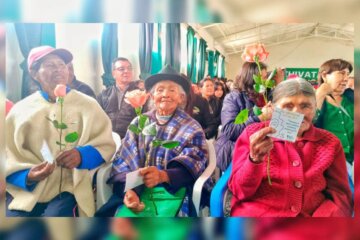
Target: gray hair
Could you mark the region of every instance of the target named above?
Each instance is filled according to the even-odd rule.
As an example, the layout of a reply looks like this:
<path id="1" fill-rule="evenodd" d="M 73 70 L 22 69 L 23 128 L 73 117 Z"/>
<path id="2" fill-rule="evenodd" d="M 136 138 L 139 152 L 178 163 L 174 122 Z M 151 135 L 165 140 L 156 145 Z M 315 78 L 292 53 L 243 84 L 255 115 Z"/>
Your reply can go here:
<path id="1" fill-rule="evenodd" d="M 187 100 L 187 95 L 182 86 L 178 84 L 176 84 L 178 87 L 180 95 L 183 95 L 184 99 L 184 103 L 179 105 L 180 108 L 183 109 L 185 108 Z M 161 81 L 157 83 L 153 85 L 149 92 L 150 92 L 151 95 L 154 95 L 156 85 L 161 82 Z M 149 109 L 152 109 L 154 107 L 154 103 L 152 99 L 150 99 L 149 104 Z M 171 81 L 170 79 L 169 81 Z"/>
<path id="2" fill-rule="evenodd" d="M 316 102 L 315 90 L 313 86 L 307 81 L 301 78 L 295 78 L 293 79 L 287 80 L 282 82 L 278 85 L 276 87 L 273 92 L 273 97 L 272 102 L 274 103 L 281 99 L 285 97 L 289 97 L 299 95 L 303 95 L 308 97 L 312 97 Z"/>

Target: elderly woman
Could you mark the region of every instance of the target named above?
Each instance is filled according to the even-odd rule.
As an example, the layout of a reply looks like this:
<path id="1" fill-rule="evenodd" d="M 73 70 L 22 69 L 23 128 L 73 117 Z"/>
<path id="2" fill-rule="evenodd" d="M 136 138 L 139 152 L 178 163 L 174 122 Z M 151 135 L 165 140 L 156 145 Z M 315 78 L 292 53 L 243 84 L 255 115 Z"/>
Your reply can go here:
<path id="1" fill-rule="evenodd" d="M 337 137 L 325 130 L 314 127 L 312 123 L 316 110 L 316 103 L 315 92 L 310 83 L 301 79 L 293 79 L 280 83 L 275 89 L 273 95 L 273 105 L 282 109 L 303 114 L 304 117 L 294 143 L 288 142 L 267 136 L 267 135 L 276 131 L 263 122 L 250 125 L 246 128 L 237 141 L 235 147 L 232 172 L 228 185 L 233 194 L 231 205 L 231 216 L 266 217 L 293 217 L 297 216 L 310 217 L 326 217 L 330 216 L 339 217 L 352 216 L 352 202 L 346 169 L 345 156 L 340 142 Z M 270 174 L 272 181 L 272 186 L 267 182 L 267 159 L 270 155 Z"/>
<path id="2" fill-rule="evenodd" d="M 262 114 L 257 117 L 252 110 L 254 106 L 265 107 L 265 103 L 263 95 L 255 92 L 254 85 L 253 75 L 258 75 L 259 71 L 256 63 L 246 62 L 242 66 L 241 72 L 237 77 L 234 84 L 234 90 L 225 96 L 221 113 L 221 122 L 222 128 L 215 146 L 216 150 L 217 166 L 223 171 L 225 171 L 232 160 L 234 146 L 235 142 L 245 128 L 252 123 L 268 120 L 271 116 L 271 111 L 269 108 L 263 109 Z M 249 116 L 247 121 L 242 124 L 235 124 L 235 119 L 239 112 L 246 108 L 249 109 Z M 267 72 L 266 73 L 267 66 L 263 63 L 260 62 L 261 71 L 260 74 L 265 80 Z"/>
<path id="3" fill-rule="evenodd" d="M 340 59 L 332 59 L 322 64 L 319 70 L 318 79 L 319 86 L 316 91 L 317 109 L 317 118 L 315 126 L 325 129 L 331 132 L 339 138 L 342 144 L 346 156 L 348 172 L 353 177 L 354 146 L 354 90 L 347 88 L 347 86 L 349 75 L 352 71 L 352 65 L 347 61 Z"/>
<path id="4" fill-rule="evenodd" d="M 138 188 L 127 190 L 124 195 L 125 175 L 140 168 L 140 173 L 146 187 L 151 188 L 157 186 L 164 186 L 171 194 L 176 192 L 182 187 L 186 188 L 186 196 L 182 204 L 178 215 L 183 216 L 187 216 L 192 214 L 189 204 L 189 196 L 192 191 L 192 187 L 195 181 L 204 170 L 208 157 L 206 141 L 204 133 L 199 123 L 192 118 L 179 107 L 190 88 L 190 83 L 182 76 L 169 66 L 166 66 L 161 72 L 149 77 L 145 82 L 145 89 L 150 92 L 151 98 L 154 104 L 154 109 L 150 111 L 146 114 L 149 118 L 148 124 L 154 124 L 156 128 L 156 136 L 147 136 L 144 138 L 141 133 L 138 135 L 128 130 L 124 139 L 121 147 L 114 162 L 109 182 L 114 184 L 114 194 L 112 198 L 122 199 L 125 206 L 134 212 L 139 213 L 144 210 L 144 205 L 140 201 L 142 190 Z M 164 141 L 167 140 L 178 141 L 179 145 L 173 149 L 169 149 L 161 146 L 153 147 L 151 143 L 155 139 Z M 135 118 L 132 124 L 138 126 L 139 118 Z M 145 166 L 147 155 L 149 158 L 149 165 Z M 108 216 L 111 211 L 107 211 Z"/>
<path id="5" fill-rule="evenodd" d="M 77 213 L 83 216 L 94 216 L 95 206 L 91 175 L 89 171 L 110 160 L 115 150 L 115 145 L 112 139 L 111 128 L 111 122 L 95 100 L 68 87 L 63 93 L 63 109 L 57 101 L 54 90 L 58 84 L 67 84 L 68 70 L 66 64 L 72 60 L 72 54 L 64 49 L 57 49 L 47 46 L 32 48 L 28 57 L 28 69 L 32 77 L 39 85 L 41 90 L 18 102 L 11 110 L 6 119 L 6 145 L 7 161 L 6 165 L 7 195 L 7 216 L 72 216 Z M 74 132 L 78 132 L 78 138 L 67 139 L 74 143 L 65 145 L 64 136 Z"/>

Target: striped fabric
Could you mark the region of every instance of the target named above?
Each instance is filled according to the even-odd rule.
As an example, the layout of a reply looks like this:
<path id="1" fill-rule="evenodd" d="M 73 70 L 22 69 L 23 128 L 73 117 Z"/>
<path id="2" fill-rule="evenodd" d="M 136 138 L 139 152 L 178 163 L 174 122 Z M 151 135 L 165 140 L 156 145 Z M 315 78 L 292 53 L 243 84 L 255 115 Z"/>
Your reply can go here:
<path id="1" fill-rule="evenodd" d="M 127 131 L 126 135 L 118 152 L 115 159 L 110 177 L 120 173 L 124 173 L 133 171 L 145 166 L 146 153 L 150 158 L 149 166 L 157 166 L 160 170 L 167 169 L 169 162 L 176 161 L 181 164 L 190 172 L 194 179 L 197 179 L 205 169 L 208 158 L 208 153 L 206 141 L 204 133 L 198 122 L 197 122 L 181 109 L 177 109 L 171 119 L 167 123 L 162 125 L 156 123 L 157 137 L 137 135 L 130 131 Z M 172 149 L 168 149 L 161 147 L 152 148 L 149 143 L 156 138 L 162 140 L 170 140 L 179 141 L 180 145 Z M 189 212 L 188 206 L 188 202 L 190 192 L 187 192 L 187 196 L 179 214 L 181 216 L 187 216 Z M 156 122 L 154 110 L 147 114 L 149 117 L 149 124 Z M 131 122 L 136 125 L 138 124 L 138 117 Z"/>

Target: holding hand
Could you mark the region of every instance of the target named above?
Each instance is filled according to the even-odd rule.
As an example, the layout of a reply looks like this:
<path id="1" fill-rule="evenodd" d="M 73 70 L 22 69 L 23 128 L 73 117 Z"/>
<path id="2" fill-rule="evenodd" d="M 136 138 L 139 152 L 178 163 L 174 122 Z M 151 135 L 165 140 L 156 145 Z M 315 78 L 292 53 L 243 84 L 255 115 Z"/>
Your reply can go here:
<path id="1" fill-rule="evenodd" d="M 55 168 L 55 164 L 51 164 L 47 162 L 44 162 L 42 163 L 32 167 L 29 172 L 27 178 L 27 184 L 29 184 L 30 185 L 32 183 L 41 181 L 48 177 L 54 170 Z"/>
<path id="2" fill-rule="evenodd" d="M 318 95 L 324 96 L 324 97 L 332 93 L 333 91 L 333 89 L 330 84 L 326 83 L 323 83 L 317 88 L 316 93 Z"/>
<path id="3" fill-rule="evenodd" d="M 130 209 L 134 212 L 140 212 L 144 210 L 145 206 L 143 202 L 140 202 L 140 200 L 138 196 L 135 191 L 134 191 L 130 189 L 130 190 L 127 191 L 124 197 L 124 199 L 123 201 L 126 207 Z"/>
<path id="4" fill-rule="evenodd" d="M 271 119 L 273 110 L 273 106 L 270 100 L 261 110 L 262 112 L 263 113 L 258 116 L 261 122 L 262 121 L 267 121 Z"/>
<path id="5" fill-rule="evenodd" d="M 57 165 L 63 167 L 70 169 L 73 169 L 77 167 L 81 164 L 81 156 L 79 152 L 76 148 L 73 148 L 73 149 L 66 151 L 62 152 L 56 159 Z"/>
<path id="6" fill-rule="evenodd" d="M 169 182 L 169 178 L 166 172 L 158 169 L 158 168 L 154 166 L 149 166 L 151 167 L 148 167 L 140 169 L 140 175 L 143 176 L 143 180 L 145 185 L 150 188 L 153 187 L 154 187 L 159 184 L 165 182 Z"/>
<path id="7" fill-rule="evenodd" d="M 262 162 L 265 155 L 267 155 L 273 147 L 273 141 L 267 134 L 275 133 L 276 131 L 274 128 L 270 127 L 266 127 L 262 129 L 255 133 L 250 136 L 250 157 L 253 162 L 258 163 Z"/>

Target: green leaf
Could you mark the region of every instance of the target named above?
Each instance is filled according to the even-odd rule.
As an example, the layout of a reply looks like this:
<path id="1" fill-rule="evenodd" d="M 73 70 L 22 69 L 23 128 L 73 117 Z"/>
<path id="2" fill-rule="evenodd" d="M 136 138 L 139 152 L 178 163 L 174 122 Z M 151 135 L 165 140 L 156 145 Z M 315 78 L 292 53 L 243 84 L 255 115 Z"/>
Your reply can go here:
<path id="1" fill-rule="evenodd" d="M 275 81 L 270 79 L 271 80 L 266 80 L 265 85 L 267 88 L 273 88 L 275 85 Z"/>
<path id="2" fill-rule="evenodd" d="M 234 123 L 237 124 L 242 124 L 246 122 L 248 118 L 249 111 L 248 109 L 244 109 L 236 116 L 235 121 Z"/>
<path id="3" fill-rule="evenodd" d="M 63 104 L 64 100 L 64 98 L 62 97 L 57 97 L 56 101 L 61 104 Z"/>
<path id="4" fill-rule="evenodd" d="M 163 147 L 168 149 L 172 149 L 180 145 L 180 142 L 176 141 L 164 141 L 161 143 L 161 147 L 162 145 Z"/>
<path id="5" fill-rule="evenodd" d="M 67 129 L 68 128 L 66 124 L 65 123 L 61 123 L 60 125 L 59 123 L 57 128 L 62 129 Z"/>
<path id="6" fill-rule="evenodd" d="M 255 84 L 261 84 L 262 80 L 261 82 L 261 76 L 257 75 L 254 74 L 253 77 Z"/>
<path id="7" fill-rule="evenodd" d="M 63 144 L 58 141 L 56 141 L 56 144 L 60 146 L 65 146 L 65 144 Z"/>
<path id="8" fill-rule="evenodd" d="M 53 126 L 58 129 L 59 128 L 59 124 L 57 120 L 52 120 Z"/>
<path id="9" fill-rule="evenodd" d="M 78 140 L 79 136 L 77 132 L 73 132 L 68 134 L 65 136 L 65 141 L 68 143 L 73 143 Z"/>
<path id="10" fill-rule="evenodd" d="M 148 118 L 146 115 L 142 115 L 142 113 L 139 118 L 139 127 L 140 129 L 144 129 L 145 124 Z"/>
<path id="11" fill-rule="evenodd" d="M 142 107 L 137 107 L 139 108 L 135 108 L 135 113 L 136 111 L 137 116 L 140 116 L 142 111 Z"/>
<path id="12" fill-rule="evenodd" d="M 152 141 L 152 145 L 153 147 L 157 147 L 161 145 L 162 143 L 162 141 L 157 139 L 156 139 Z"/>
<path id="13" fill-rule="evenodd" d="M 261 115 L 262 113 L 261 109 L 257 106 L 254 106 L 253 109 L 254 114 L 257 116 Z"/>
<path id="14" fill-rule="evenodd" d="M 133 124 L 130 124 L 128 128 L 129 130 L 138 135 L 139 133 L 140 135 L 141 131 L 138 127 Z"/>
<path id="15" fill-rule="evenodd" d="M 258 93 L 260 92 L 261 86 L 261 85 L 256 83 L 254 86 L 254 90 Z"/>
<path id="16" fill-rule="evenodd" d="M 142 130 L 142 133 L 146 136 L 156 136 L 157 131 L 156 130 L 156 122 L 153 123 L 148 125 Z"/>

